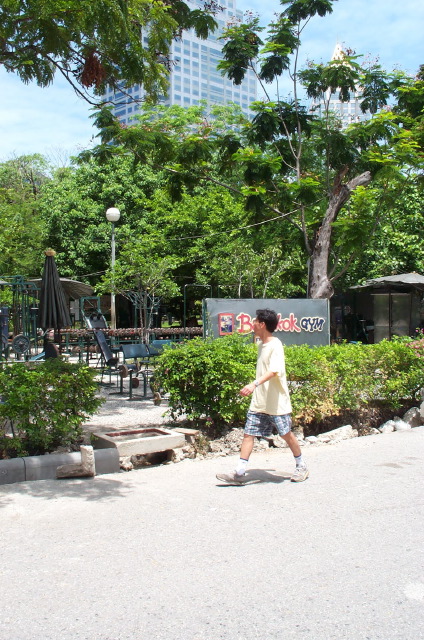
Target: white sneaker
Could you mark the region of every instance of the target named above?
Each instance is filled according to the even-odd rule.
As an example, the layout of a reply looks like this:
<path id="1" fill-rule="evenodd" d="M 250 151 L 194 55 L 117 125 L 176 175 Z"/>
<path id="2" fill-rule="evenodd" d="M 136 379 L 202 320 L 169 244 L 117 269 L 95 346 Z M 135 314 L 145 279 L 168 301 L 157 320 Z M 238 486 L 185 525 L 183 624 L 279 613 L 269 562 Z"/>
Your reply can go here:
<path id="1" fill-rule="evenodd" d="M 291 477 L 291 481 L 294 482 L 300 482 L 304 481 L 308 478 L 309 474 L 309 472 L 306 466 L 300 466 L 295 468 L 295 470 Z"/>
<path id="2" fill-rule="evenodd" d="M 246 474 L 241 474 L 243 475 L 237 474 L 235 471 L 227 474 L 216 474 L 216 478 L 221 481 L 228 483 L 226 484 L 238 485 L 242 485 L 246 483 L 247 479 Z"/>

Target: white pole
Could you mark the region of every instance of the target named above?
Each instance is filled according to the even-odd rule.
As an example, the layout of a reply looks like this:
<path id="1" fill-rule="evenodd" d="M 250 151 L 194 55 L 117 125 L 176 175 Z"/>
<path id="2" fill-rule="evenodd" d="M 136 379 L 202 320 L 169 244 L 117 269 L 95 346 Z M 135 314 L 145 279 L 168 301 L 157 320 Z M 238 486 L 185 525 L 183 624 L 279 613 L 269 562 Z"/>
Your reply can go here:
<path id="1" fill-rule="evenodd" d="M 111 267 L 112 273 L 111 310 L 111 328 L 116 330 L 116 317 L 115 294 L 115 284 L 114 279 L 115 275 L 114 270 L 115 272 L 115 224 L 116 223 L 112 222 L 111 250 Z"/>
<path id="2" fill-rule="evenodd" d="M 107 220 L 111 222 L 112 227 L 111 240 L 111 270 L 112 274 L 111 297 L 111 328 L 116 330 L 116 317 L 115 294 L 115 249 L 115 223 L 120 219 L 120 213 L 119 209 L 113 207 L 106 210 L 106 216 Z"/>

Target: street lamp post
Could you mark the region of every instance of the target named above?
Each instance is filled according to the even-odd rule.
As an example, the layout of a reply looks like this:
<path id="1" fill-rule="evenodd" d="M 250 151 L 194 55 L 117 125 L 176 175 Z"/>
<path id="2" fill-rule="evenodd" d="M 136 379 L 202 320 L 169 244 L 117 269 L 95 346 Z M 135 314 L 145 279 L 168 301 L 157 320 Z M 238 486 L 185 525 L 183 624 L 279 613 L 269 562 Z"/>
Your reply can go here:
<path id="1" fill-rule="evenodd" d="M 109 222 L 111 222 L 112 227 L 111 242 L 111 266 L 112 276 L 111 299 L 111 328 L 116 330 L 116 319 L 115 296 L 114 269 L 115 267 L 115 222 L 119 221 L 120 215 L 120 210 L 114 207 L 112 207 L 107 209 L 106 213 L 106 217 Z"/>

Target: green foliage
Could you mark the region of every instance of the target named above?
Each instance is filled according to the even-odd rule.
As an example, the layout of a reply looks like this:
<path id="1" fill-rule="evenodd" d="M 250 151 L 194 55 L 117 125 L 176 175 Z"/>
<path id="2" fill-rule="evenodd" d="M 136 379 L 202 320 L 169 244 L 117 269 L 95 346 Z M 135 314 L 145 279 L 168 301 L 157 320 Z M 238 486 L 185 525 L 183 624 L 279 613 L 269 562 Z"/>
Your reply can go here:
<path id="1" fill-rule="evenodd" d="M 188 419 L 196 421 L 206 417 L 212 419 L 216 424 L 241 422 L 244 418 L 249 402 L 237 393 L 245 384 L 254 378 L 257 346 L 247 343 L 245 338 L 237 335 L 214 340 L 193 339 L 173 349 L 168 349 L 160 356 L 154 379 L 170 395 L 169 404 L 173 418 L 185 413 Z"/>
<path id="2" fill-rule="evenodd" d="M 379 402 L 390 408 L 399 408 L 405 400 L 418 399 L 418 392 L 423 383 L 424 367 L 424 358 L 416 356 L 421 353 L 402 341 L 384 341 L 375 345 L 363 345 L 345 344 L 311 348 L 307 345 L 285 347 L 286 367 L 295 421 L 299 424 L 307 425 L 311 422 L 338 415 L 342 410 L 353 410 Z M 190 419 L 196 421 L 206 417 L 218 424 L 238 425 L 243 421 L 250 401 L 239 396 L 239 389 L 255 377 L 256 347 L 245 338 L 236 335 L 213 340 L 194 339 L 167 351 L 159 359 L 156 380 L 170 395 L 169 404 L 172 417 L 184 414 Z"/>
<path id="3" fill-rule="evenodd" d="M 97 410 L 102 401 L 96 397 L 97 385 L 94 379 L 95 371 L 84 365 L 66 363 L 58 359 L 51 359 L 41 363 L 28 363 L 5 365 L 0 371 L 0 385 L 2 400 L 0 407 L 0 457 L 10 457 L 49 453 L 61 446 L 75 445 L 80 439 L 82 433 L 81 426 L 85 420 Z M 13 437 L 7 436 L 8 424 L 13 430 Z"/>
<path id="4" fill-rule="evenodd" d="M 292 22 L 297 22 L 309 19 L 317 14 L 322 17 L 332 12 L 332 0 L 281 0 L 281 5 L 288 5 L 284 12 Z"/>
<path id="5" fill-rule="evenodd" d="M 86 90 L 91 88 L 97 93 L 102 93 L 106 85 L 117 86 L 120 81 L 127 86 L 141 83 L 148 97 L 154 99 L 167 88 L 170 44 L 174 38 L 180 36 L 184 30 L 193 29 L 199 37 L 206 38 L 209 31 L 215 29 L 217 25 L 211 14 L 218 9 L 215 2 L 202 3 L 207 10 L 190 10 L 182 0 L 165 1 L 153 0 L 67 0 L 28 0 L 24 2 L 10 0 L 0 4 L 0 36 L 1 40 L 0 61 L 9 72 L 17 73 L 25 84 L 34 80 L 42 87 L 50 85 L 57 70 L 69 81 L 80 96 L 87 97 Z M 140 37 L 141 31 L 147 42 L 143 43 Z"/>
<path id="6" fill-rule="evenodd" d="M 388 102 L 391 91 L 388 77 L 387 75 L 380 65 L 373 65 L 370 69 L 366 69 L 362 76 L 360 81 L 362 89 L 362 103 L 361 107 L 364 112 L 368 110 L 373 114 L 377 112 L 379 108 L 385 106 Z"/>
<path id="7" fill-rule="evenodd" d="M 43 187 L 39 201 L 39 219 L 44 229 L 43 245 L 54 247 L 57 252 L 56 262 L 62 276 L 85 280 L 86 273 L 97 291 L 110 292 L 113 284 L 116 292 L 148 290 L 152 294 L 167 300 L 181 296 L 183 284 L 210 285 L 219 289 L 221 295 L 257 297 L 291 295 L 305 291 L 302 282 L 305 258 L 301 248 L 295 245 L 299 235 L 294 228 L 286 228 L 285 243 L 292 249 L 282 252 L 278 238 L 283 222 L 255 227 L 255 216 L 245 211 L 241 198 L 218 185 L 201 185 L 194 173 L 196 185 L 182 185 L 178 200 L 173 202 L 165 186 L 166 170 L 159 172 L 138 162 L 138 154 L 127 153 L 124 157 L 113 156 L 104 164 L 96 157 L 81 158 L 79 164 L 57 174 Z M 171 129 L 171 121 L 176 118 L 176 129 L 172 135 L 179 136 L 194 118 L 200 122 L 205 114 L 201 108 L 195 107 L 192 112 L 179 108 L 167 111 L 157 126 L 157 135 L 164 128 Z M 110 270 L 110 226 L 105 217 L 105 210 L 112 205 L 118 206 L 122 216 L 115 226 L 116 240 L 116 260 L 114 275 Z M 217 112 L 218 124 L 224 131 L 227 113 L 222 109 Z M 305 198 L 311 183 L 305 177 L 304 188 L 297 196 Z M 197 295 L 200 289 L 188 288 L 189 297 Z M 228 118 L 233 123 L 238 116 L 231 110 Z M 154 120 L 146 120 L 145 127 L 156 127 Z M 233 176 L 236 183 L 238 170 L 235 166 Z M 265 176 L 267 169 L 267 158 L 263 171 Z"/>
<path id="8" fill-rule="evenodd" d="M 254 117 L 250 122 L 235 108 L 196 106 L 146 108 L 130 127 L 123 127 L 106 107 L 96 112 L 102 145 L 80 156 L 79 165 L 56 174 L 51 181 L 34 181 L 35 197 L 25 182 L 25 202 L 21 207 L 17 200 L 18 186 L 14 182 L 12 200 L 0 204 L 5 221 L 0 236 L 1 273 L 29 271 L 38 276 L 42 263 L 42 247 L 51 246 L 58 251 L 57 261 L 61 276 L 86 280 L 95 286 L 110 264 L 110 225 L 103 214 L 109 206 L 119 206 L 122 216 L 116 228 L 117 259 L 115 276 L 120 288 L 149 287 L 149 268 L 154 284 L 160 280 L 163 297 L 178 296 L 185 284 L 211 285 L 222 294 L 256 296 L 331 295 L 336 279 L 341 290 L 367 276 L 380 276 L 393 271 L 422 270 L 423 254 L 420 234 L 422 199 L 415 177 L 422 164 L 423 130 L 422 124 L 423 74 L 414 79 L 401 72 L 387 73 L 377 65 L 368 66 L 349 54 L 328 64 L 314 65 L 300 73 L 294 64 L 309 21 L 332 11 L 332 0 L 287 0 L 271 25 L 264 46 L 259 38 L 263 30 L 256 17 L 243 24 L 231 23 L 223 34 L 225 57 L 221 70 L 239 80 L 248 69 L 257 73 L 265 96 L 267 83 L 287 73 L 294 80 L 293 99 L 264 100 L 251 105 Z M 107 3 L 109 15 L 129 11 L 138 27 L 148 20 L 154 25 L 146 55 L 167 51 L 159 46 L 165 29 L 192 27 L 199 17 L 181 1 L 148 2 L 140 0 L 124 3 L 112 0 L 93 4 L 86 16 L 77 18 L 89 22 Z M 335 91 L 348 100 L 357 80 L 363 89 L 364 104 L 375 114 L 370 122 L 360 122 L 345 129 L 330 109 L 329 92 Z M 299 82 L 316 98 L 323 97 L 323 110 L 312 117 L 300 102 Z M 47 23 L 60 3 L 56 0 L 32 0 L 24 8 L 41 7 Z M 69 2 L 63 24 L 64 34 L 75 12 L 76 2 Z M 324 261 L 329 282 L 316 276 Z M 111 274 L 107 272 L 101 287 L 110 291 Z M 9 1 L 6 6 L 15 10 L 21 3 Z M 378 110 L 390 100 L 392 111 Z M 144 6 L 142 21 L 136 12 Z"/>
<path id="9" fill-rule="evenodd" d="M 0 165 L 0 188 L 2 193 L 12 202 L 19 203 L 30 200 L 34 201 L 39 197 L 41 188 L 51 177 L 51 167 L 45 158 L 39 154 L 32 154 L 15 157 L 1 164 Z"/>
<path id="10" fill-rule="evenodd" d="M 417 399 L 417 394 L 422 385 L 424 369 L 424 363 L 407 344 L 396 341 L 383 341 L 374 345 L 361 345 L 345 344 L 311 348 L 306 346 L 285 348 L 286 365 L 293 407 L 293 415 L 297 421 L 304 424 L 336 414 L 343 410 L 355 410 L 363 406 L 372 405 L 378 401 L 391 408 L 398 408 L 405 399 Z"/>
<path id="11" fill-rule="evenodd" d="M 169 299 L 179 293 L 177 286 L 169 274 L 176 266 L 176 259 L 158 257 L 151 251 L 147 242 L 135 241 L 124 245 L 120 254 L 120 259 L 116 262 L 114 271 L 108 270 L 96 288 L 99 293 L 104 293 L 113 290 L 124 295 L 126 291 L 148 291 L 150 295 Z"/>
<path id="12" fill-rule="evenodd" d="M 43 244 L 42 236 L 44 227 L 39 217 L 40 195 L 44 185 L 48 183 L 50 176 L 50 167 L 43 157 L 38 154 L 17 157 L 0 164 L 0 216 L 2 224 L 0 230 L 0 275 L 37 274 L 41 270 L 43 262 L 42 254 Z"/>
<path id="13" fill-rule="evenodd" d="M 345 213 L 338 221 L 342 226 L 337 228 L 337 237 L 342 233 L 345 241 L 349 241 L 353 247 L 358 247 L 358 260 L 353 263 L 348 275 L 342 282 L 342 286 L 349 286 L 384 275 L 395 273 L 424 272 L 424 239 L 420 231 L 422 224 L 422 213 L 424 206 L 424 193 L 419 184 L 419 180 L 406 179 L 402 181 L 389 179 L 384 181 L 385 190 L 383 198 L 374 191 L 364 190 L 359 192 L 352 202 L 348 217 Z M 360 248 L 364 235 L 370 237 L 369 242 Z"/>
<path id="14" fill-rule="evenodd" d="M 259 73 L 259 78 L 268 83 L 272 82 L 282 75 L 283 71 L 288 69 L 290 64 L 289 56 L 296 48 L 298 40 L 292 23 L 282 15 L 277 20 L 269 25 L 269 36 L 265 45 L 261 50 L 261 54 L 263 57 Z"/>
<path id="15" fill-rule="evenodd" d="M 242 238 L 234 240 L 230 238 L 225 244 L 216 246 L 212 255 L 196 273 L 198 281 L 206 284 L 210 282 L 217 283 L 221 296 L 237 298 L 243 297 L 252 298 L 277 298 L 293 296 L 301 291 L 301 282 L 303 271 L 303 257 L 299 248 L 294 248 L 291 256 L 284 256 L 282 250 L 274 245 L 259 244 L 259 237 L 256 248 L 249 246 L 249 240 Z"/>
<path id="16" fill-rule="evenodd" d="M 346 102 L 350 100 L 350 91 L 354 92 L 359 80 L 359 65 L 355 62 L 355 58 L 351 56 L 343 56 L 342 59 L 333 60 L 326 65 L 320 64 L 316 65 L 311 63 L 308 68 L 300 72 L 299 76 L 303 85 L 304 85 L 308 96 L 315 99 L 323 97 L 327 90 L 331 94 L 337 94 L 339 100 Z"/>
<path id="17" fill-rule="evenodd" d="M 132 157 L 118 159 L 114 157 L 104 164 L 95 159 L 90 159 L 59 173 L 43 188 L 39 205 L 39 215 L 44 227 L 44 246 L 52 246 L 57 252 L 56 262 L 61 276 L 79 279 L 87 274 L 96 274 L 107 269 L 110 263 L 111 227 L 105 216 L 105 211 L 111 206 L 117 206 L 121 212 L 120 222 L 116 226 L 117 256 L 121 247 L 121 236 L 130 235 L 141 221 L 144 209 L 149 206 L 150 197 L 160 185 L 160 175 L 155 174 L 151 169 L 134 164 Z M 98 276 L 92 279 L 94 285 L 98 280 Z"/>
<path id="18" fill-rule="evenodd" d="M 230 25 L 226 31 L 226 37 L 227 41 L 224 45 L 222 51 L 224 58 L 218 65 L 218 69 L 222 70 L 229 79 L 233 80 L 236 85 L 241 84 L 246 72 L 258 54 L 259 47 L 262 43 L 259 37 L 255 31 L 260 31 L 258 18 L 254 18 L 250 23 L 246 24 Z"/>
<path id="19" fill-rule="evenodd" d="M 178 259 L 170 256 L 162 257 L 154 253 L 154 244 L 147 239 L 130 240 L 124 244 L 114 270 L 109 269 L 94 290 L 98 293 L 114 291 L 132 300 L 134 291 L 138 294 L 139 305 L 138 314 L 140 328 L 150 328 L 152 317 L 147 310 L 147 297 L 164 302 L 179 294 L 179 289 L 172 277 L 172 271 L 178 265 Z"/>
<path id="20" fill-rule="evenodd" d="M 342 277 L 361 256 L 363 249 L 378 226 L 371 224 L 370 208 L 355 206 L 355 221 L 358 230 L 355 234 L 349 221 L 351 211 L 349 204 L 357 189 L 367 189 L 373 180 L 373 211 L 384 197 L 388 176 L 401 181 L 412 171 L 418 173 L 422 164 L 422 78 L 414 79 L 399 72 L 387 73 L 378 65 L 365 63 L 348 51 L 326 64 L 309 63 L 303 72 L 296 67 L 305 28 L 312 18 L 325 16 L 332 11 L 333 0 L 283 0 L 283 9 L 270 26 L 265 45 L 261 41 L 262 28 L 257 17 L 251 17 L 245 23 L 231 22 L 223 32 L 223 59 L 219 65 L 222 72 L 238 85 L 248 73 L 256 73 L 266 99 L 251 104 L 254 119 L 234 122 L 224 127 L 213 120 L 202 106 L 183 110 L 162 108 L 144 114 L 135 127 L 122 128 L 117 121 L 102 128 L 103 145 L 98 153 L 105 152 L 106 143 L 113 142 L 117 153 L 132 153 L 143 162 L 162 168 L 173 201 L 181 200 L 186 192 L 192 194 L 200 183 L 211 182 L 227 189 L 243 202 L 252 226 L 280 218 L 282 222 L 267 234 L 285 255 L 299 254 L 298 244 L 303 244 L 303 290 L 307 289 L 311 297 L 330 297 L 334 292 L 333 282 Z M 344 103 L 357 96 L 360 90 L 364 91 L 362 108 L 374 114 L 371 120 L 346 127 L 332 110 L 332 96 L 336 95 Z M 266 84 L 280 79 L 285 73 L 293 83 L 292 99 L 271 99 Z M 308 95 L 318 101 L 314 115 L 309 114 L 300 97 L 300 84 Z M 394 104 L 391 112 L 384 106 L 389 102 Z M 255 254 L 262 239 L 253 248 Z"/>

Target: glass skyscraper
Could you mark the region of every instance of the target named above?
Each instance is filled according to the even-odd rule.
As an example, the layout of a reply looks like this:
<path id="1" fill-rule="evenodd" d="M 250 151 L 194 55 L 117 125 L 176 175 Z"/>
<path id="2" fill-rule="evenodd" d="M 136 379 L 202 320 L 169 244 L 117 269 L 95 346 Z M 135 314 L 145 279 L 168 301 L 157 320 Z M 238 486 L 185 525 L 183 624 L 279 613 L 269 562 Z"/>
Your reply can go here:
<path id="1" fill-rule="evenodd" d="M 218 39 L 229 21 L 242 20 L 243 14 L 236 7 L 236 0 L 220 0 L 219 4 L 224 9 L 215 16 L 219 28 L 205 40 L 198 39 L 192 30 L 183 33 L 182 37 L 171 44 L 171 58 L 173 62 L 170 74 L 170 84 L 168 93 L 160 102 L 166 105 L 179 105 L 185 107 L 204 101 L 209 105 L 234 103 L 239 105 L 246 116 L 250 117 L 249 105 L 257 99 L 257 80 L 253 71 L 249 69 L 242 85 L 234 85 L 232 81 L 223 77 L 216 67 L 222 57 L 222 49 L 224 41 Z M 143 99 L 143 90 L 136 85 L 124 92 L 109 90 L 104 97 L 114 105 L 114 113 L 122 122 L 130 126 L 132 118 L 140 112 L 140 105 L 135 101 Z M 199 0 L 185 0 L 190 9 L 200 8 L 203 3 Z"/>

